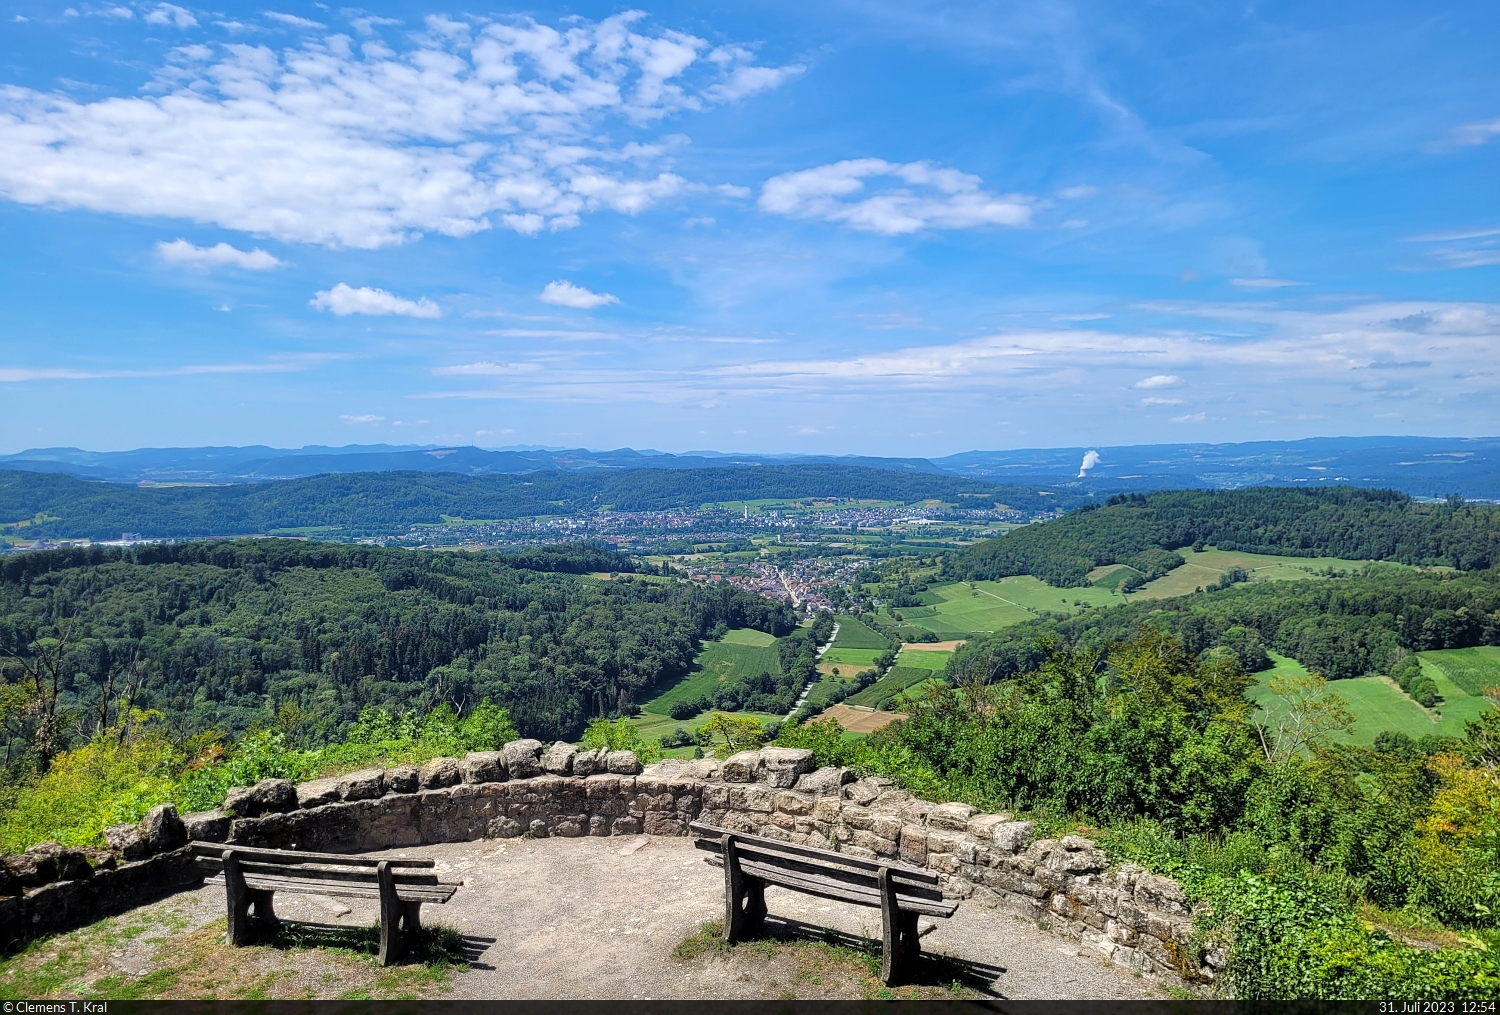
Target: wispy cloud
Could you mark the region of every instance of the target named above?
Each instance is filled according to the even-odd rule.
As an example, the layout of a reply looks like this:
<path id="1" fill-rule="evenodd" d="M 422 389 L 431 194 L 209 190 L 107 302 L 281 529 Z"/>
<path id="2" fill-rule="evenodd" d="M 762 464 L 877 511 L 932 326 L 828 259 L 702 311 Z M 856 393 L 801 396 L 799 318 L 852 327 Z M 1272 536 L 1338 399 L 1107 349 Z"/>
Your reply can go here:
<path id="1" fill-rule="evenodd" d="M 463 364 L 434 368 L 431 373 L 438 376 L 483 376 L 516 374 L 533 372 L 541 369 L 540 364 L 529 362 L 499 363 L 490 361 L 482 361 L 473 363 Z"/>
<path id="2" fill-rule="evenodd" d="M 1264 277 L 1250 277 L 1246 278 L 1231 278 L 1230 283 L 1239 288 L 1254 290 L 1276 289 L 1290 287 L 1307 285 L 1308 283 L 1292 280 Z"/>
<path id="3" fill-rule="evenodd" d="M 281 12 L 265 11 L 265 17 L 288 26 L 305 29 L 319 29 L 327 27 L 322 23 L 298 16 Z"/>
<path id="4" fill-rule="evenodd" d="M 609 293 L 596 293 L 565 280 L 557 280 L 547 284 L 538 298 L 545 303 L 577 309 L 589 309 L 619 303 L 618 297 Z"/>
<path id="5" fill-rule="evenodd" d="M 1142 379 L 1134 384 L 1133 388 L 1148 390 L 1180 387 L 1184 385 L 1182 378 L 1175 375 L 1159 374 Z"/>
<path id="6" fill-rule="evenodd" d="M 681 31 L 648 28 L 642 14 L 628 11 L 597 22 L 572 19 L 559 28 L 522 18 L 503 22 L 429 20 L 427 32 L 355 49 L 341 34 L 278 52 L 264 46 L 182 47 L 156 75 L 165 92 L 78 102 L 64 94 L 11 86 L 0 90 L 0 195 L 15 202 L 142 216 L 169 216 L 299 242 L 365 249 L 396 244 L 428 231 L 458 237 L 498 226 L 529 235 L 577 226 L 585 214 L 606 210 L 632 215 L 681 190 L 686 181 L 667 170 L 665 148 L 649 154 L 636 136 L 650 124 L 680 112 L 705 110 L 783 83 L 797 68 L 759 68 L 748 49 L 718 46 Z M 314 22 L 271 11 L 265 17 L 304 29 Z M 177 23 L 176 11 L 151 9 Z"/>
<path id="7" fill-rule="evenodd" d="M 930 228 L 957 229 L 990 226 L 1024 227 L 1030 224 L 1035 198 L 1019 194 L 1000 195 L 983 190 L 980 177 L 925 162 L 898 164 L 878 159 L 856 159 L 774 176 L 763 185 L 758 205 L 763 211 L 792 218 L 817 219 L 844 224 L 859 230 L 890 235 L 907 234 Z M 886 185 L 870 192 L 866 181 L 887 181 Z"/>
<path id="8" fill-rule="evenodd" d="M 144 19 L 147 24 L 172 25 L 180 29 L 195 27 L 198 23 L 197 19 L 190 11 L 170 3 L 157 3 L 145 14 Z"/>
<path id="9" fill-rule="evenodd" d="M 16 383 L 38 381 L 173 377 L 224 374 L 270 374 L 300 372 L 343 357 L 338 354 L 304 354 L 255 363 L 190 364 L 181 366 L 150 369 L 117 369 L 109 368 L 89 369 L 65 368 L 0 367 L 0 383 Z"/>
<path id="10" fill-rule="evenodd" d="M 155 249 L 159 258 L 167 263 L 192 265 L 205 267 L 218 266 L 231 266 L 251 270 L 270 270 L 281 266 L 283 262 L 259 247 L 249 251 L 238 249 L 224 242 L 220 242 L 210 247 L 199 247 L 184 239 L 159 242 Z"/>
<path id="11" fill-rule="evenodd" d="M 320 291 L 308 302 L 317 310 L 329 310 L 337 316 L 359 315 L 382 316 L 403 316 L 427 319 L 441 318 L 441 309 L 426 297 L 414 301 L 396 296 L 386 290 L 370 287 L 354 288 L 340 282 L 330 290 Z"/>
<path id="12" fill-rule="evenodd" d="M 1452 128 L 1446 138 L 1448 145 L 1465 146 L 1482 145 L 1500 136 L 1500 117 L 1490 120 L 1478 121 L 1461 124 Z"/>
<path id="13" fill-rule="evenodd" d="M 347 423 L 352 425 L 367 424 L 377 424 L 384 421 L 385 417 L 379 415 L 369 414 L 363 414 L 361 415 L 340 415 L 340 419 Z"/>

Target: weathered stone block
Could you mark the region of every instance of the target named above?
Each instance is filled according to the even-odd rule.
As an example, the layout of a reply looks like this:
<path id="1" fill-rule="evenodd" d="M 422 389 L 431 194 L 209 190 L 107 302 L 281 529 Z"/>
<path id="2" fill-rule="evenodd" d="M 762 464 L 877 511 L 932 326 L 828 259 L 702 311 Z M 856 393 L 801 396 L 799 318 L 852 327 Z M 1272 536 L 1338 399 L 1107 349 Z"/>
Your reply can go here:
<path id="1" fill-rule="evenodd" d="M 152 808 L 141 822 L 141 831 L 150 852 L 154 854 L 166 852 L 186 844 L 188 840 L 186 830 L 174 804 L 166 803 Z"/>
<path id="2" fill-rule="evenodd" d="M 928 849 L 930 853 L 939 853 L 956 854 L 966 843 L 963 834 L 954 832 L 935 830 L 929 825 L 928 838 Z"/>
<path id="3" fill-rule="evenodd" d="M 984 842 L 992 841 L 993 835 L 993 830 L 996 826 L 1010 821 L 1013 817 L 1008 813 L 1003 812 L 994 814 L 977 814 L 971 817 L 967 823 L 966 830 L 969 835 Z"/>
<path id="4" fill-rule="evenodd" d="M 774 797 L 774 806 L 777 811 L 790 815 L 808 815 L 812 813 L 812 801 L 794 792 L 781 791 L 776 793 Z"/>
<path id="5" fill-rule="evenodd" d="M 461 772 L 459 762 L 451 758 L 435 758 L 423 765 L 419 773 L 419 785 L 422 790 L 438 789 L 454 785 L 461 781 Z"/>
<path id="6" fill-rule="evenodd" d="M 992 829 L 992 842 L 997 849 L 1014 854 L 1026 849 L 1030 843 L 1035 829 L 1034 821 L 1013 821 L 995 824 Z"/>
<path id="7" fill-rule="evenodd" d="M 299 807 L 305 809 L 322 806 L 339 800 L 339 778 L 323 778 L 297 784 L 296 789 Z"/>
<path id="8" fill-rule="evenodd" d="M 648 834 L 670 836 L 683 836 L 687 834 L 687 823 L 674 814 L 665 812 L 654 811 L 646 813 L 644 823 L 644 831 Z"/>
<path id="9" fill-rule="evenodd" d="M 389 770 L 385 774 L 385 782 L 387 790 L 391 793 L 406 794 L 417 792 L 419 786 L 419 770 L 413 766 L 400 766 Z"/>
<path id="10" fill-rule="evenodd" d="M 531 836 L 538 839 L 548 837 L 549 833 L 548 822 L 542 818 L 534 818 L 529 824 L 528 830 Z"/>
<path id="11" fill-rule="evenodd" d="M 889 802 L 884 799 L 888 794 L 882 794 L 882 800 L 877 800 L 876 809 L 893 810 L 900 816 L 904 823 L 910 824 L 925 825 L 933 806 L 930 802 L 912 798 L 907 794 L 903 794 L 904 798 L 897 807 L 883 806 Z"/>
<path id="12" fill-rule="evenodd" d="M 844 806 L 839 817 L 842 822 L 851 828 L 866 830 L 874 830 L 875 814 L 862 807 L 854 806 Z M 888 838 L 895 838 L 894 834 L 888 836 Z M 899 821 L 896 825 L 899 829 Z"/>
<path id="13" fill-rule="evenodd" d="M 503 752 L 495 751 L 469 752 L 460 764 L 460 775 L 465 784 L 474 784 L 499 783 L 506 780 L 508 773 Z"/>
<path id="14" fill-rule="evenodd" d="M 566 775 L 572 772 L 573 762 L 579 751 L 572 745 L 558 740 L 546 751 L 541 760 L 543 769 L 548 772 L 559 775 Z"/>
<path id="15" fill-rule="evenodd" d="M 925 866 L 927 851 L 927 836 L 925 828 L 919 825 L 909 824 L 902 826 L 900 833 L 900 857 L 902 861 L 917 866 Z"/>
<path id="16" fill-rule="evenodd" d="M 622 816 L 614 820 L 611 825 L 611 835 L 630 835 L 639 834 L 641 830 L 641 821 L 633 816 Z"/>
<path id="17" fill-rule="evenodd" d="M 225 810 L 237 817 L 255 817 L 270 813 L 281 813 L 298 809 L 296 786 L 286 779 L 265 779 L 251 787 L 237 787 L 229 790 L 223 806 Z"/>
<path id="18" fill-rule="evenodd" d="M 560 837 L 579 837 L 585 834 L 585 826 L 577 820 L 567 819 L 557 823 L 553 833 Z"/>
<path id="19" fill-rule="evenodd" d="M 503 752 L 508 773 L 511 779 L 528 779 L 543 773 L 540 758 L 543 747 L 540 741 L 532 739 L 523 739 L 504 744 Z"/>
<path id="20" fill-rule="evenodd" d="M 184 827 L 189 840 L 222 843 L 229 837 L 231 820 L 223 810 L 210 810 L 188 814 L 183 817 Z"/>
<path id="21" fill-rule="evenodd" d="M 769 817 L 770 822 L 779 828 L 790 832 L 795 830 L 795 817 L 786 814 L 773 812 Z"/>
<path id="22" fill-rule="evenodd" d="M 751 783 L 757 781 L 761 767 L 761 753 L 754 751 L 746 751 L 733 755 L 722 762 L 721 775 L 725 783 Z"/>
<path id="23" fill-rule="evenodd" d="M 383 770 L 371 769 L 350 773 L 339 779 L 338 790 L 341 799 L 348 801 L 375 799 L 384 795 L 385 789 L 384 778 L 385 774 Z"/>
<path id="24" fill-rule="evenodd" d="M 966 831 L 970 819 L 979 812 L 977 808 L 961 803 L 945 803 L 931 808 L 927 816 L 928 827 L 961 832 Z"/>
<path id="25" fill-rule="evenodd" d="M 895 815 L 877 813 L 872 814 L 872 828 L 876 835 L 882 838 L 895 840 L 901 837 L 903 825 L 902 821 Z"/>
<path id="26" fill-rule="evenodd" d="M 821 796 L 838 797 L 843 786 L 854 780 L 854 773 L 847 768 L 833 767 L 825 767 L 801 776 L 797 781 L 795 787 L 798 792 Z"/>
<path id="27" fill-rule="evenodd" d="M 960 872 L 957 858 L 950 853 L 936 853 L 929 851 L 926 856 L 925 864 L 929 869 L 957 876 Z"/>
<path id="28" fill-rule="evenodd" d="M 882 781 L 874 778 L 868 778 L 859 780 L 843 787 L 843 796 L 858 805 L 867 807 L 878 799 L 884 787 Z"/>
<path id="29" fill-rule="evenodd" d="M 634 751 L 610 751 L 606 757 L 606 767 L 608 772 L 620 775 L 634 775 L 640 772 L 642 767 Z"/>
<path id="30" fill-rule="evenodd" d="M 836 797 L 824 797 L 818 799 L 814 805 L 813 816 L 818 821 L 831 823 L 840 820 L 842 808 L 841 801 Z"/>

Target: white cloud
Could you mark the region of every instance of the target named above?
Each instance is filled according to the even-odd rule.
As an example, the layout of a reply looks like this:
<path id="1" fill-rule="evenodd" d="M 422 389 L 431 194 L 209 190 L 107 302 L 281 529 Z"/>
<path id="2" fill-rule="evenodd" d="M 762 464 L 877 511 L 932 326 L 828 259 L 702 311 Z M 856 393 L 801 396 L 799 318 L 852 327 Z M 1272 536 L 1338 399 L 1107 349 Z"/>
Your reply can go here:
<path id="1" fill-rule="evenodd" d="M 617 297 L 608 293 L 596 293 L 565 280 L 549 282 L 538 297 L 542 301 L 550 304 L 578 309 L 591 309 L 620 302 Z"/>
<path id="2" fill-rule="evenodd" d="M 1085 228 L 1089 224 L 1089 220 L 1082 218 L 1070 218 L 1061 223 L 1061 228 L 1068 229 L 1074 229 Z"/>
<path id="3" fill-rule="evenodd" d="M 1449 143 L 1464 146 L 1482 145 L 1500 136 L 1500 117 L 1492 120 L 1472 122 L 1456 126 L 1449 132 Z"/>
<path id="4" fill-rule="evenodd" d="M 198 22 L 195 16 L 188 10 L 170 3 L 158 3 L 145 15 L 144 19 L 148 24 L 173 25 L 180 29 L 184 29 L 196 26 Z"/>
<path id="5" fill-rule="evenodd" d="M 1162 406 L 1176 406 L 1182 404 L 1182 400 L 1175 398 L 1149 397 L 1141 399 L 1140 404 L 1145 407 Z"/>
<path id="6" fill-rule="evenodd" d="M 526 362 L 516 363 L 500 363 L 489 361 L 482 361 L 473 363 L 434 368 L 431 372 L 436 376 L 495 375 L 504 375 L 533 372 L 542 368 L 539 364 Z"/>
<path id="7" fill-rule="evenodd" d="M 1481 228 L 1466 229 L 1417 235 L 1403 238 L 1404 242 L 1446 242 L 1495 236 L 1500 236 L 1500 227 L 1483 227 Z"/>
<path id="8" fill-rule="evenodd" d="M 385 417 L 373 414 L 353 415 L 346 415 L 340 415 L 340 419 L 351 425 L 364 424 L 377 424 L 383 421 Z"/>
<path id="9" fill-rule="evenodd" d="M 189 220 L 297 242 L 365 248 L 396 244 L 429 231 L 456 237 L 499 226 L 525 234 L 575 227 L 584 215 L 606 209 L 632 215 L 681 190 L 686 182 L 659 163 L 673 146 L 641 131 L 682 110 L 704 110 L 758 88 L 774 87 L 792 72 L 744 76 L 753 56 L 743 48 L 715 49 L 702 39 L 673 30 L 647 29 L 636 11 L 593 22 L 570 19 L 559 27 L 530 21 L 460 24 L 428 20 L 428 31 L 361 46 L 340 34 L 283 49 L 241 43 L 176 49 L 156 74 L 152 93 L 84 101 L 22 87 L 0 87 L 0 197 L 27 204 Z"/>
<path id="10" fill-rule="evenodd" d="M 1101 458 L 1100 454 L 1095 450 L 1089 450 L 1083 457 L 1077 478 L 1084 478 L 1090 470 L 1097 466 Z"/>
<path id="11" fill-rule="evenodd" d="M 1202 422 L 1206 419 L 1206 412 L 1200 412 L 1193 414 L 1188 414 L 1172 417 L 1170 422 L 1177 423 Z"/>
<path id="12" fill-rule="evenodd" d="M 845 161 L 775 176 L 764 184 L 758 204 L 763 211 L 794 218 L 817 219 L 846 224 L 856 229 L 890 235 L 907 234 L 928 228 L 968 228 L 989 225 L 1020 227 L 1030 224 L 1035 199 L 1022 194 L 999 195 L 983 190 L 980 177 L 924 162 L 897 164 L 874 158 Z M 866 195 L 866 180 L 895 180 L 896 184 Z"/>
<path id="13" fill-rule="evenodd" d="M 1133 386 L 1134 388 L 1147 390 L 1182 387 L 1184 383 L 1180 376 L 1165 374 L 1159 374 L 1148 377 L 1137 382 Z"/>
<path id="14" fill-rule="evenodd" d="M 434 319 L 441 317 L 440 307 L 425 297 L 415 301 L 396 296 L 386 290 L 370 287 L 354 288 L 340 282 L 331 289 L 317 292 L 309 304 L 319 310 L 329 310 L 339 317 L 355 314 L 378 316 L 405 316 L 417 318 Z"/>
<path id="15" fill-rule="evenodd" d="M 167 263 L 212 266 L 228 265 L 250 270 L 268 270 L 281 266 L 283 262 L 259 247 L 249 251 L 240 250 L 224 242 L 218 243 L 211 247 L 199 247 L 184 239 L 178 239 L 170 242 L 159 242 L 155 249 L 158 256 Z"/>
<path id="16" fill-rule="evenodd" d="M 1247 278 L 1234 278 L 1230 279 L 1231 284 L 1240 288 L 1256 290 L 1261 289 L 1272 289 L 1305 285 L 1309 283 L 1290 280 L 1264 277 L 1251 277 Z"/>
<path id="17" fill-rule="evenodd" d="M 1079 185 L 1062 189 L 1057 192 L 1058 197 L 1069 200 L 1076 200 L 1089 198 L 1099 193 L 1099 188 L 1091 185 Z"/>
<path id="18" fill-rule="evenodd" d="M 306 355 L 278 357 L 266 362 L 252 363 L 191 364 L 181 366 L 150 369 L 119 369 L 107 368 L 93 369 L 0 367 L 0 382 L 25 382 L 43 380 L 71 380 L 168 377 L 233 374 L 284 373 L 301 371 L 342 357 L 326 354 L 306 354 Z"/>
<path id="19" fill-rule="evenodd" d="M 752 188 L 730 184 L 722 184 L 717 186 L 713 189 L 720 194 L 729 197 L 743 199 L 751 197 L 753 193 Z"/>
<path id="20" fill-rule="evenodd" d="M 124 6 L 115 5 L 103 8 L 102 12 L 105 16 L 123 19 L 133 19 L 135 13 L 130 9 Z"/>
<path id="21" fill-rule="evenodd" d="M 265 16 L 273 20 L 292 27 L 307 29 L 325 28 L 323 24 L 312 20 L 289 14 L 271 11 L 266 11 Z"/>
<path id="22" fill-rule="evenodd" d="M 725 80 L 709 87 L 705 92 L 705 97 L 713 101 L 729 102 L 738 100 L 760 92 L 778 87 L 787 80 L 804 72 L 805 68 L 801 65 L 791 65 L 777 68 L 748 65 L 742 65 L 731 71 Z"/>

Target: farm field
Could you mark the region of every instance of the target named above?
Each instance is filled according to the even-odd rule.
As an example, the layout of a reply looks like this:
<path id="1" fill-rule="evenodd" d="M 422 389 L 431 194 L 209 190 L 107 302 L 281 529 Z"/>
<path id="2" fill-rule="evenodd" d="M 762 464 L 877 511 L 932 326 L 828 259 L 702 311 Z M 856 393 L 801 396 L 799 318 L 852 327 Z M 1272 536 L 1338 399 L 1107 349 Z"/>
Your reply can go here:
<path id="1" fill-rule="evenodd" d="M 687 720 L 675 720 L 666 715 L 659 715 L 646 712 L 632 721 L 643 741 L 654 742 L 661 736 L 672 733 L 679 726 L 689 733 L 695 733 L 713 713 L 709 711 Z M 783 716 L 757 712 L 734 712 L 735 717 L 753 717 L 759 719 L 763 725 L 783 721 Z M 693 748 L 689 746 L 662 751 L 664 757 L 686 758 L 692 756 Z"/>
<path id="2" fill-rule="evenodd" d="M 882 701 L 900 692 L 933 678 L 933 671 L 929 669 L 903 666 L 897 666 L 888 671 L 880 680 L 846 699 L 849 704 L 875 707 Z"/>
<path id="3" fill-rule="evenodd" d="M 847 731 L 845 735 L 854 734 L 864 735 L 882 728 L 892 722 L 906 717 L 902 714 L 851 708 L 845 704 L 836 704 L 816 718 L 823 719 L 834 719 Z"/>
<path id="4" fill-rule="evenodd" d="M 644 713 L 667 717 L 672 703 L 711 695 L 718 682 L 732 677 L 757 675 L 762 672 L 781 673 L 779 655 L 771 643 L 758 645 L 742 643 L 752 635 L 767 638 L 762 632 L 744 629 L 729 632 L 723 641 L 708 643 L 698 657 L 694 670 L 675 684 L 641 704 Z M 741 641 L 730 641 L 731 636 L 737 636 Z"/>
<path id="5" fill-rule="evenodd" d="M 855 617 L 848 615 L 840 615 L 835 618 L 840 628 L 831 648 L 844 649 L 870 649 L 883 650 L 889 646 L 888 640 Z"/>
<path id="6" fill-rule="evenodd" d="M 1500 686 L 1500 646 L 1480 646 L 1469 648 L 1422 652 L 1419 656 L 1422 662 L 1433 664 L 1455 685 L 1471 696 L 1480 696 L 1486 687 Z"/>
<path id="7" fill-rule="evenodd" d="M 896 666 L 900 667 L 919 668 L 940 672 L 944 670 L 953 653 L 938 651 L 921 651 L 905 648 L 897 656 Z"/>
<path id="8" fill-rule="evenodd" d="M 851 674 L 859 670 L 872 667 L 876 658 L 887 649 L 865 649 L 841 648 L 836 645 L 824 653 L 820 660 L 821 665 L 836 666 L 843 670 L 849 668 Z"/>
<path id="9" fill-rule="evenodd" d="M 1265 555 L 1209 548 L 1197 553 L 1188 547 L 1177 551 L 1184 559 L 1184 564 L 1162 577 L 1149 582 L 1131 594 L 1130 598 L 1158 599 L 1190 594 L 1217 581 L 1228 570 L 1239 566 L 1251 574 L 1251 581 L 1316 579 L 1327 576 L 1319 573 L 1331 568 L 1335 571 L 1353 572 L 1366 566 L 1371 562 L 1324 557 L 1297 557 Z M 1100 581 L 1117 583 L 1123 578 L 1123 565 L 1114 565 L 1115 570 Z M 1378 566 L 1405 569 L 1406 565 L 1384 562 Z"/>
<path id="10" fill-rule="evenodd" d="M 739 645 L 763 648 L 772 645 L 777 640 L 773 635 L 757 630 L 749 628 L 728 631 L 721 640 L 721 644 L 732 645 Z"/>
<path id="11" fill-rule="evenodd" d="M 1101 588 L 1057 589 L 1031 576 L 1016 576 L 994 581 L 981 581 L 973 584 L 956 583 L 934 587 L 923 595 L 924 606 L 897 609 L 907 622 L 931 631 L 941 638 L 960 638 L 974 633 L 994 631 L 1035 618 L 1042 611 L 1073 614 L 1087 606 L 1100 607 L 1119 604 L 1123 599 L 1117 592 Z"/>
<path id="12" fill-rule="evenodd" d="M 1433 711 L 1425 710 L 1386 677 L 1364 677 L 1330 682 L 1329 689 L 1345 698 L 1355 718 L 1355 725 L 1344 738 L 1347 742 L 1369 746 L 1380 731 L 1391 730 L 1403 732 L 1415 739 L 1428 734 L 1462 737 L 1464 723 L 1491 706 L 1486 700 L 1466 694 L 1426 659 L 1428 653 L 1421 653 L 1424 671 L 1433 678 L 1444 700 Z M 1276 705 L 1267 686 L 1272 675 L 1306 674 L 1306 670 L 1293 659 L 1271 653 L 1275 665 L 1272 669 L 1255 675 L 1259 681 L 1247 690 L 1249 697 L 1264 708 Z"/>

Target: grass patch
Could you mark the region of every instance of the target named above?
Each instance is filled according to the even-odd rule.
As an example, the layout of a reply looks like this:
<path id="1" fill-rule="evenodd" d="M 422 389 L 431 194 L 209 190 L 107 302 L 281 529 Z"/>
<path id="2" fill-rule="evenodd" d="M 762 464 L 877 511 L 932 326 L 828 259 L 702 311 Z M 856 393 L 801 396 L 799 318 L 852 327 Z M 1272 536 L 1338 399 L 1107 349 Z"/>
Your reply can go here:
<path id="1" fill-rule="evenodd" d="M 1043 613 L 1073 615 L 1085 609 L 1119 604 L 1123 598 L 1111 588 L 1097 587 L 1059 590 L 1031 576 L 1015 576 L 996 581 L 962 582 L 937 586 L 923 594 L 924 606 L 896 610 L 906 621 L 933 632 L 943 639 L 959 639 L 975 633 L 995 631 L 1036 618 Z"/>
<path id="2" fill-rule="evenodd" d="M 1423 652 L 1419 656 L 1424 663 L 1429 663 L 1441 670 L 1449 681 L 1467 694 L 1476 697 L 1481 695 L 1486 687 L 1500 686 L 1500 647 L 1490 646 Z"/>
<path id="3" fill-rule="evenodd" d="M 850 615 L 840 615 L 835 618 L 839 626 L 839 630 L 831 649 L 872 649 L 878 651 L 888 648 L 891 642 L 856 618 Z"/>
<path id="4" fill-rule="evenodd" d="M 462 936 L 442 926 L 424 928 L 402 965 L 381 968 L 377 963 L 378 929 L 287 923 L 267 942 L 237 949 L 226 944 L 224 919 L 190 930 L 183 914 L 171 906 L 147 908 L 97 922 L 69 933 L 36 941 L 0 962 L 0 1000 L 305 999 L 343 997 L 409 999 L 425 996 L 448 984 L 453 970 L 467 967 Z M 135 956 L 130 962 L 116 961 L 129 952 Z"/>
<path id="5" fill-rule="evenodd" d="M 1325 557 L 1299 557 L 1268 555 L 1220 550 L 1211 548 L 1196 552 L 1188 547 L 1177 551 L 1184 559 L 1184 564 L 1165 575 L 1142 586 L 1131 598 L 1156 599 L 1192 594 L 1199 588 L 1213 585 L 1230 568 L 1240 568 L 1250 573 L 1250 581 L 1305 580 L 1329 577 L 1329 570 L 1346 574 L 1357 573 L 1371 562 Z M 1378 567 L 1411 570 L 1407 565 L 1386 562 Z"/>
<path id="6" fill-rule="evenodd" d="M 1368 747 L 1380 732 L 1387 730 L 1403 732 L 1415 739 L 1427 735 L 1463 737 L 1465 723 L 1492 707 L 1485 699 L 1468 695 L 1448 678 L 1445 672 L 1430 661 L 1429 656 L 1446 653 L 1419 653 L 1425 673 L 1433 678 L 1443 699 L 1434 710 L 1423 709 L 1388 678 L 1379 676 L 1331 681 L 1328 689 L 1345 698 L 1355 719 L 1354 727 L 1340 739 Z M 1279 704 L 1270 694 L 1268 686 L 1271 675 L 1304 675 L 1307 670 L 1294 660 L 1272 652 L 1273 669 L 1256 675 L 1257 681 L 1247 692 L 1253 701 L 1274 715 Z"/>
<path id="7" fill-rule="evenodd" d="M 724 644 L 741 645 L 764 648 L 773 644 L 777 639 L 772 635 L 755 629 L 743 628 L 728 631 L 720 641 Z"/>
<path id="8" fill-rule="evenodd" d="M 758 645 L 721 641 L 706 644 L 696 660 L 694 669 L 684 677 L 642 704 L 643 711 L 666 717 L 672 704 L 712 696 L 718 683 L 742 676 L 755 676 L 762 672 L 781 673 L 780 659 L 774 644 Z"/>
<path id="9" fill-rule="evenodd" d="M 945 671 L 948 660 L 953 656 L 951 652 L 911 650 L 904 650 L 897 656 L 897 667 L 919 668 L 940 672 Z"/>
<path id="10" fill-rule="evenodd" d="M 845 700 L 848 704 L 875 707 L 884 700 L 925 681 L 932 679 L 933 671 L 923 667 L 895 666 L 880 680 Z"/>

